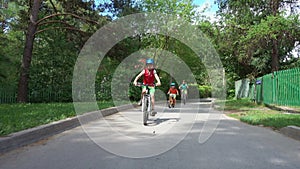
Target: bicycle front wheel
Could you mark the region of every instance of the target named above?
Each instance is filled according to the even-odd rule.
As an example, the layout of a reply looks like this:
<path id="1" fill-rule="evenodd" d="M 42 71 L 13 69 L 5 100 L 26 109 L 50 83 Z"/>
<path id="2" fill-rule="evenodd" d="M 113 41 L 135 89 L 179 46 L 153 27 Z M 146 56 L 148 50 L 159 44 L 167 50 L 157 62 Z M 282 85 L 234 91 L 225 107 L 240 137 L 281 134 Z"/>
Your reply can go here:
<path id="1" fill-rule="evenodd" d="M 146 125 L 147 125 L 148 115 L 149 117 L 148 108 L 148 101 L 147 97 L 144 97 L 143 100 L 142 108 L 143 116 L 143 124 Z"/>
<path id="2" fill-rule="evenodd" d="M 183 103 L 186 104 L 186 96 L 187 98 L 186 93 L 182 92 L 181 98 Z"/>

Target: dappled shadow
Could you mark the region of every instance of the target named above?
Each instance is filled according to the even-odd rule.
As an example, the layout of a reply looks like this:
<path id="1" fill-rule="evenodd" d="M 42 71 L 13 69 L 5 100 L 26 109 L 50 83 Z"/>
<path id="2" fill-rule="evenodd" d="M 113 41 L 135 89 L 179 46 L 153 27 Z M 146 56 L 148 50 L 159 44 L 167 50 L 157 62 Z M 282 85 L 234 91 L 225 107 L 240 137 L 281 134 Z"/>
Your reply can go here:
<path id="1" fill-rule="evenodd" d="M 167 122 L 170 123 L 178 122 L 180 119 L 181 118 L 157 118 L 155 119 L 149 119 L 149 121 L 147 123 L 148 126 L 160 125 L 159 124 Z"/>

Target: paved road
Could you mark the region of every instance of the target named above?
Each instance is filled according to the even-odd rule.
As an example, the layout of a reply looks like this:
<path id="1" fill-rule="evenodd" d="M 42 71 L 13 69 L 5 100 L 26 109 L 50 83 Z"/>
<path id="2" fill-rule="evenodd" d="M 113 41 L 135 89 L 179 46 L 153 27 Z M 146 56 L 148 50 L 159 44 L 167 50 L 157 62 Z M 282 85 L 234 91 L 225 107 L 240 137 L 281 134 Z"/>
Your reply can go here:
<path id="1" fill-rule="evenodd" d="M 237 121 L 220 114 L 210 109 L 210 105 L 206 103 L 191 103 L 174 109 L 165 109 L 164 105 L 158 106 L 159 113 L 155 118 L 151 117 L 148 126 L 143 126 L 141 122 L 141 112 L 137 109 L 132 109 L 127 111 L 121 112 L 62 133 L 48 139 L 17 150 L 12 151 L 0 156 L 0 168 L 3 169 L 159 169 L 185 169 L 296 169 L 300 168 L 300 142 L 284 136 L 269 129 L 248 125 Z M 214 124 L 218 124 L 218 128 L 214 129 Z"/>

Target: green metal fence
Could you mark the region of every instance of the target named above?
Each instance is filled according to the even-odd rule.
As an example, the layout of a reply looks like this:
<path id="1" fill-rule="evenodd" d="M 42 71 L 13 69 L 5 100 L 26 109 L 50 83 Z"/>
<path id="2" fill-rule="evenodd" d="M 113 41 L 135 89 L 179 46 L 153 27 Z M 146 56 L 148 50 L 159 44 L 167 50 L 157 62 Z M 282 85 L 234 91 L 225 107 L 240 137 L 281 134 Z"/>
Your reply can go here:
<path id="1" fill-rule="evenodd" d="M 274 77 L 273 74 L 268 74 L 262 77 L 262 92 L 261 90 L 263 98 L 262 99 L 263 103 L 270 104 L 274 103 L 276 99 L 275 100 L 274 95 L 276 91 L 274 85 L 275 85 L 274 83 L 274 79 L 273 81 Z"/>
<path id="2" fill-rule="evenodd" d="M 265 75 L 265 76 L 257 78 L 254 87 L 255 88 L 254 93 L 256 102 L 260 103 L 271 104 L 290 106 L 300 106 L 300 68 L 293 68 L 295 69 L 284 70 Z M 251 98 L 249 93 L 246 97 Z M 235 90 L 241 90 L 239 89 L 235 88 L 237 89 Z"/>
<path id="3" fill-rule="evenodd" d="M 248 98 L 255 99 L 255 87 L 253 83 L 254 82 L 252 82 L 248 79 L 241 79 L 243 80 L 236 81 L 235 84 L 235 98 L 246 98 L 244 97 Z"/>
<path id="4" fill-rule="evenodd" d="M 284 105 L 299 106 L 300 104 L 300 68 L 296 68 L 298 69 L 293 69 L 281 71 L 274 73 L 275 77 L 273 81 L 274 85 L 274 90 L 273 103 L 275 104 Z"/>
<path id="5" fill-rule="evenodd" d="M 263 83 L 263 79 L 264 78 L 261 77 L 257 78 L 255 84 L 254 83 L 255 89 L 255 99 L 257 103 L 262 103 L 263 101 L 263 91 L 262 93 L 263 89 L 262 85 Z"/>
<path id="6" fill-rule="evenodd" d="M 16 102 L 17 94 L 15 91 L 15 89 L 7 87 L 0 87 L 0 103 L 14 103 Z"/>
<path id="7" fill-rule="evenodd" d="M 29 102 L 33 103 L 40 102 L 65 102 L 70 101 L 71 96 L 71 92 L 47 90 L 42 90 L 44 91 L 30 91 L 28 97 Z M 8 104 L 17 102 L 17 89 L 12 87 L 2 86 L 0 86 L 0 104 L 4 103 L 8 103 Z"/>
<path id="8" fill-rule="evenodd" d="M 42 103 L 53 102 L 71 102 L 72 100 L 72 91 L 66 91 L 60 90 L 56 91 L 49 89 L 46 89 L 37 91 L 33 90 L 30 90 L 28 96 L 28 101 L 31 103 L 39 103 L 44 102 Z M 0 104 L 6 103 L 10 104 L 11 103 L 17 103 L 17 90 L 16 88 L 0 86 Z M 108 90 L 102 89 L 104 90 L 96 91 L 97 100 L 108 100 L 111 95 L 110 90 Z"/>

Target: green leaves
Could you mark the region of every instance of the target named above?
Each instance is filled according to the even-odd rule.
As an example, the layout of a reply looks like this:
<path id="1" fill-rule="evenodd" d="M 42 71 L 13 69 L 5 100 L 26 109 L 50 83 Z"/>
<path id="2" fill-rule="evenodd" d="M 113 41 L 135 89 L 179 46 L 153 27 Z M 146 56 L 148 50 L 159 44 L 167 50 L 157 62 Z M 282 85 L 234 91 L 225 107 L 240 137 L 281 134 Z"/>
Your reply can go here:
<path id="1" fill-rule="evenodd" d="M 288 15 L 284 10 L 286 8 L 295 6 L 295 1 L 270 0 L 269 2 L 259 0 L 231 1 L 219 0 L 218 2 L 220 9 L 218 12 L 221 17 L 220 23 L 221 36 L 223 44 L 219 45 L 219 51 L 222 53 L 226 52 L 224 58 L 225 60 L 230 59 L 234 59 L 238 61 L 238 66 L 242 67 L 242 69 L 235 70 L 242 78 L 250 75 L 256 76 L 268 73 L 278 68 L 277 62 L 281 65 L 285 64 L 286 60 L 293 60 L 289 54 L 289 52 L 293 50 L 297 41 L 299 41 L 299 24 L 300 26 L 299 15 L 292 14 Z"/>
<path id="2" fill-rule="evenodd" d="M 166 14 L 171 14 L 179 16 L 185 18 L 187 21 L 191 21 L 195 14 L 194 8 L 196 7 L 192 5 L 192 0 L 145 0 L 143 5 L 145 9 L 146 12 L 158 12 Z"/>
<path id="3" fill-rule="evenodd" d="M 251 56 L 247 57 L 264 56 L 259 58 L 265 59 L 263 57 L 270 57 L 271 52 L 267 52 L 272 50 L 272 44 L 273 46 L 272 40 L 278 41 L 279 45 L 279 53 L 280 61 L 281 63 L 285 57 L 291 57 L 286 54 L 293 49 L 295 42 L 299 40 L 299 27 L 295 25 L 300 25 L 299 21 L 295 23 L 294 16 L 286 17 L 282 15 L 277 15 L 275 16 L 271 15 L 262 20 L 260 24 L 256 25 L 252 25 L 247 32 L 246 36 L 242 36 L 240 42 L 244 46 L 244 50 L 247 50 Z M 268 64 L 268 62 L 263 66 L 258 68 L 261 70 Z"/>

